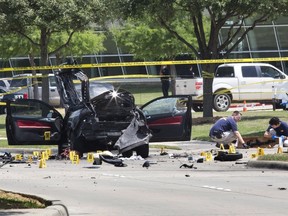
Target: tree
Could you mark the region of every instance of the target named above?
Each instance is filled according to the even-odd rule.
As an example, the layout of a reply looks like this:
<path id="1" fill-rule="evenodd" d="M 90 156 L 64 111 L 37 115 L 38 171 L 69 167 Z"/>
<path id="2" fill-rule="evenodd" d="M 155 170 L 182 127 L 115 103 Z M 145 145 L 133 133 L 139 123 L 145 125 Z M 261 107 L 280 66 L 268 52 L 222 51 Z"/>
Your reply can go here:
<path id="1" fill-rule="evenodd" d="M 16 34 L 10 33 L 12 34 L 1 35 L 0 40 L 0 49 L 2 50 L 1 54 L 1 58 L 8 59 L 12 57 L 19 56 L 23 56 L 28 55 L 30 64 L 32 67 L 36 65 L 35 64 L 34 58 L 37 53 L 39 53 L 39 48 L 36 46 L 31 45 L 28 40 L 22 38 Z M 32 73 L 34 77 L 33 80 L 33 89 L 34 97 L 35 99 L 39 99 L 38 86 L 37 79 L 35 76 L 37 71 L 33 70 L 32 69 Z M 35 35 L 30 35 L 31 38 L 34 38 Z"/>
<path id="2" fill-rule="evenodd" d="M 71 40 L 69 44 L 60 50 L 55 54 L 56 58 L 56 63 L 60 64 L 63 57 L 72 55 L 77 56 L 81 56 L 85 54 L 96 53 L 100 52 L 105 50 L 103 43 L 105 39 L 105 35 L 102 33 L 96 33 L 93 31 L 89 30 L 81 32 L 76 32 L 74 36 Z M 1 58 L 6 58 L 6 59 L 17 56 L 29 56 L 29 60 L 31 67 L 36 66 L 35 61 L 35 56 L 39 56 L 39 47 L 33 45 L 26 39 L 16 34 L 11 34 L 7 35 L 1 35 L 0 40 Z M 54 50 L 66 42 L 69 36 L 66 32 L 61 32 L 53 35 L 50 39 L 48 50 Z M 34 98 L 39 100 L 38 87 L 38 82 L 36 76 L 36 71 L 32 69 L 32 73 L 35 78 L 33 80 L 33 88 Z M 38 36 L 37 31 L 35 31 L 30 35 L 29 33 L 29 38 L 34 38 Z"/>
<path id="3" fill-rule="evenodd" d="M 202 60 L 226 58 L 229 53 L 238 46 L 248 33 L 258 24 L 272 18 L 281 12 L 281 10 L 287 8 L 287 0 L 220 0 L 131 0 L 110 0 L 109 2 L 114 12 L 121 21 L 132 17 L 136 19 L 140 19 L 144 16 L 148 16 L 164 28 L 179 41 L 184 44 L 194 53 L 197 58 Z M 203 79 L 204 95 L 203 117 L 209 117 L 213 116 L 211 101 L 213 101 L 212 89 L 213 79 L 213 75 L 216 68 L 216 64 L 207 64 L 201 66 L 206 75 Z M 185 20 L 190 23 L 191 28 L 187 28 L 186 34 L 179 32 L 172 22 L 176 19 L 180 19 Z M 230 21 L 232 21 L 226 37 L 220 45 L 218 38 L 221 28 Z M 195 35 L 197 41 L 196 45 L 187 40 L 186 36 L 190 33 Z M 244 21 L 248 19 L 252 22 L 249 28 L 243 28 Z M 208 19 L 210 23 L 210 28 L 205 28 L 204 19 Z"/>
<path id="4" fill-rule="evenodd" d="M 115 25 L 109 30 L 112 32 L 113 36 L 117 42 L 118 46 L 122 47 L 130 53 L 134 54 L 136 59 L 146 60 L 145 59 L 153 60 L 172 59 L 176 57 L 180 53 L 188 53 L 193 54 L 189 48 L 182 43 L 179 43 L 177 39 L 172 35 L 164 28 L 160 25 L 154 22 L 154 20 L 149 17 L 142 17 L 141 20 L 133 19 L 129 18 L 124 22 L 120 24 Z M 186 27 L 190 28 L 188 24 L 178 20 L 174 20 L 174 24 L 183 34 L 187 33 Z M 185 37 L 191 44 L 196 44 L 195 36 L 194 34 L 190 34 Z"/>
<path id="5" fill-rule="evenodd" d="M 179 57 L 179 54 L 184 54 L 191 58 L 195 57 L 189 48 L 182 43 L 179 43 L 177 38 L 170 34 L 167 30 L 157 23 L 149 16 L 142 16 L 141 20 L 133 19 L 131 18 L 122 23 L 118 23 L 110 29 L 119 47 L 122 47 L 130 53 L 134 53 L 134 59 L 149 60 L 171 60 L 176 58 L 174 57 Z M 178 19 L 173 20 L 173 25 L 177 30 L 177 31 L 181 32 L 190 43 L 195 44 L 197 43 L 196 39 L 194 34 L 187 34 L 187 28 L 190 27 L 186 20 Z M 174 65 L 170 65 L 172 78 L 171 82 L 172 92 L 174 95 L 176 91 L 175 86 L 176 72 L 176 68 Z"/>
<path id="6" fill-rule="evenodd" d="M 39 47 L 40 65 L 44 66 L 48 65 L 48 56 L 56 53 L 69 44 L 75 32 L 80 32 L 90 27 L 92 22 L 96 23 L 100 23 L 106 8 L 101 0 L 90 0 L 86 1 L 78 0 L 63 0 L 59 1 L 53 0 L 48 1 L 44 0 L 0 0 L 0 25 L 2 33 L 14 33 L 28 40 L 34 46 Z M 52 35 L 60 33 L 58 32 L 65 32 L 69 35 L 66 41 L 53 50 L 49 50 L 49 45 Z M 49 98 L 49 90 L 48 75 L 49 71 L 43 70 L 42 73 L 44 78 L 43 79 L 42 97 L 43 101 L 48 102 Z M 29 37 L 34 30 L 39 33 L 38 37 L 34 38 Z"/>
<path id="7" fill-rule="evenodd" d="M 80 57 L 86 54 L 97 53 L 102 52 L 106 50 L 104 46 L 104 41 L 107 37 L 103 33 L 99 33 L 89 30 L 88 30 L 80 32 L 76 32 L 71 40 L 67 46 L 60 50 L 59 50 L 55 53 L 56 59 L 56 64 L 60 64 L 62 59 L 67 56 L 75 56 Z M 68 34 L 64 32 L 54 36 L 51 40 L 50 46 L 53 51 L 67 40 L 69 36 Z"/>

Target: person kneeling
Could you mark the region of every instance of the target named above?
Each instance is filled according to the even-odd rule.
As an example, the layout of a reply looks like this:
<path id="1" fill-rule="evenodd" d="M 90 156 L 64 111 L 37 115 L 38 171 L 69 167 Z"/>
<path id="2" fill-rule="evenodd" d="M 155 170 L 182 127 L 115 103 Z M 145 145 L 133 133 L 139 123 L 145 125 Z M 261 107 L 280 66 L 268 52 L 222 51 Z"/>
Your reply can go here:
<path id="1" fill-rule="evenodd" d="M 220 147 L 220 144 L 224 144 L 224 148 L 229 148 L 229 145 L 236 140 L 235 147 L 238 147 L 238 143 L 242 144 L 242 147 L 246 148 L 250 148 L 249 147 L 245 142 L 242 137 L 240 132 L 238 130 L 237 122 L 241 120 L 241 118 L 242 114 L 238 111 L 234 111 L 230 117 L 224 117 L 218 120 L 211 128 L 209 133 L 210 139 L 216 142 L 217 142 L 216 147 Z"/>

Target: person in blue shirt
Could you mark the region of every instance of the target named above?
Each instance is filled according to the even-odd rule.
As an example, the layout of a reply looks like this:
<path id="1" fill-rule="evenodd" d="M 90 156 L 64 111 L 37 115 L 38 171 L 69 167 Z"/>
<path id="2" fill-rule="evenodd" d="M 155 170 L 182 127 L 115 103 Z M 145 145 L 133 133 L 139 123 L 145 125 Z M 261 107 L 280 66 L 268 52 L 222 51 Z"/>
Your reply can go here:
<path id="1" fill-rule="evenodd" d="M 242 147 L 246 148 L 250 147 L 246 144 L 238 130 L 237 122 L 241 120 L 241 118 L 242 114 L 238 111 L 234 111 L 231 116 L 219 119 L 216 122 L 211 128 L 209 134 L 210 138 L 214 141 L 218 143 L 215 145 L 219 148 L 221 143 L 225 146 L 229 146 L 232 142 L 236 140 L 236 142 L 235 146 L 238 146 L 238 143 L 242 144 Z"/>
<path id="2" fill-rule="evenodd" d="M 274 140 L 277 138 L 281 138 L 283 142 L 283 146 L 286 147 L 288 147 L 288 138 L 287 140 L 288 134 L 288 125 L 286 122 L 282 122 L 278 117 L 272 117 L 269 121 L 269 125 L 267 129 L 264 133 L 264 137 L 273 139 Z"/>

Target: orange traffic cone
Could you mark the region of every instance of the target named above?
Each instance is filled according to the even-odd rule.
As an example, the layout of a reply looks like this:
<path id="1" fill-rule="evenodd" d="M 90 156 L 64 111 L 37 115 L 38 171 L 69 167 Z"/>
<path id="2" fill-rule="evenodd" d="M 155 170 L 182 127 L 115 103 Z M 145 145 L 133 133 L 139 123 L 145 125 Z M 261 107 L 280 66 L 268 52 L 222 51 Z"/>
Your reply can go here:
<path id="1" fill-rule="evenodd" d="M 244 99 L 243 110 L 243 112 L 246 112 L 247 111 L 246 102 Z"/>

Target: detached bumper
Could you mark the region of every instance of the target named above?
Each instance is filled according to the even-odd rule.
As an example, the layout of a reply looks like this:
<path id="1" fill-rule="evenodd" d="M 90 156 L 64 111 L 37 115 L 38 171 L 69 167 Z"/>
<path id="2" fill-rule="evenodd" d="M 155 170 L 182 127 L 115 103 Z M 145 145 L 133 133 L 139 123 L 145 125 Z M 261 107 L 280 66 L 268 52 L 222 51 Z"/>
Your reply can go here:
<path id="1" fill-rule="evenodd" d="M 115 146 L 119 151 L 119 153 L 122 153 L 128 151 L 137 147 L 145 144 L 149 144 L 149 141 L 152 136 L 151 132 L 147 126 L 148 125 L 144 124 L 140 119 L 140 121 L 135 117 L 131 122 L 127 129 L 123 131 L 123 134 L 119 138 L 115 144 Z"/>

